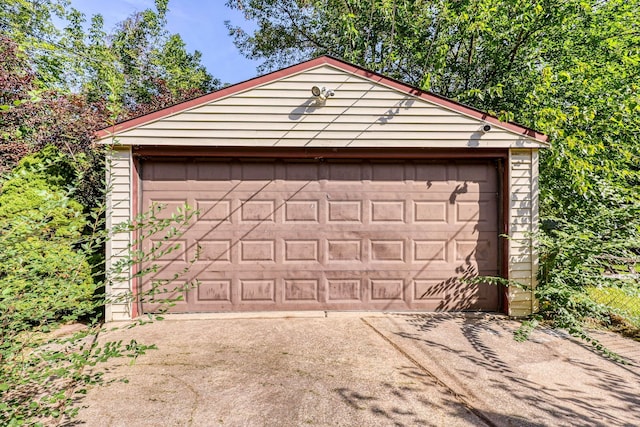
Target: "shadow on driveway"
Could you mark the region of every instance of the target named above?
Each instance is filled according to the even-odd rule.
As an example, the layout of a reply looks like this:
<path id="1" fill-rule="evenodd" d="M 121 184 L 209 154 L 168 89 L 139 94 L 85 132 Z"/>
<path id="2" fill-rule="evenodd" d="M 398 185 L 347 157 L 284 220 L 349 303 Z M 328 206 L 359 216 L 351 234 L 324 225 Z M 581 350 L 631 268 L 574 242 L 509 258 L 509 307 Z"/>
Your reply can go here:
<path id="1" fill-rule="evenodd" d="M 80 403 L 82 408 L 73 425 L 126 426 L 302 426 L 457 426 L 496 425 L 503 426 L 584 425 L 640 425 L 640 382 L 637 372 L 604 359 L 560 333 L 549 331 L 535 331 L 530 342 L 515 343 L 512 334 L 519 324 L 498 316 L 432 315 L 392 315 L 371 317 L 363 316 L 308 318 L 169 320 L 107 334 L 103 339 L 134 339 L 145 344 L 156 344 L 159 348 L 139 358 L 133 366 L 121 361 L 106 366 L 108 385 L 93 388 Z"/>
<path id="2" fill-rule="evenodd" d="M 373 327 L 446 384 L 452 391 L 468 397 L 469 404 L 484 414 L 497 425 L 640 425 L 640 377 L 636 366 L 619 364 L 594 353 L 590 348 L 560 332 L 542 329 L 534 331 L 529 341 L 522 343 L 513 341 L 513 333 L 519 324 L 499 316 L 443 314 L 439 315 L 400 315 L 366 320 Z M 625 346 L 640 344 L 618 337 Z"/>

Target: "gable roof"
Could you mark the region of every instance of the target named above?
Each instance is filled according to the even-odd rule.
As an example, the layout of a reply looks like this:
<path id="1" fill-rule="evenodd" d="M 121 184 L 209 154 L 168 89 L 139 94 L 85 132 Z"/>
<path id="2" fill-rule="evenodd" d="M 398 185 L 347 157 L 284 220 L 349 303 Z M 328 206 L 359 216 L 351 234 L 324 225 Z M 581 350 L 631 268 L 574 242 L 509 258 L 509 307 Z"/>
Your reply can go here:
<path id="1" fill-rule="evenodd" d="M 175 114 L 266 84 L 323 65 L 328 65 L 343 71 L 366 79 L 372 82 L 383 85 L 457 113 L 493 124 L 517 134 L 547 145 L 548 136 L 526 127 L 515 123 L 501 121 L 485 112 L 430 92 L 424 91 L 380 74 L 329 56 L 321 56 L 314 59 L 304 62 L 221 89 L 188 101 L 183 102 L 151 113 L 127 120 L 97 131 L 96 135 L 97 139 L 104 139 Z"/>

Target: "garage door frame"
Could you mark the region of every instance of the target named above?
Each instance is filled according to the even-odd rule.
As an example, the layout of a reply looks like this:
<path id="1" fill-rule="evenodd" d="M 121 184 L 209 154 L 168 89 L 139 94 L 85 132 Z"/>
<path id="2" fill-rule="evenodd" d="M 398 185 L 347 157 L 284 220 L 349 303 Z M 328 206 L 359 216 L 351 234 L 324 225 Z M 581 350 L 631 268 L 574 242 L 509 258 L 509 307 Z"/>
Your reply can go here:
<path id="1" fill-rule="evenodd" d="M 495 161 L 498 167 L 498 190 L 499 194 L 498 213 L 499 234 L 509 234 L 509 219 L 505 213 L 509 211 L 509 198 L 503 196 L 509 193 L 509 169 L 504 166 L 509 158 L 509 149 L 485 149 L 481 150 L 467 149 L 413 149 L 401 148 L 397 149 L 381 148 L 280 148 L 228 147 L 221 148 L 199 147 L 138 146 L 132 148 L 132 208 L 134 216 L 138 215 L 142 206 L 141 161 L 145 159 L 180 158 L 221 158 L 244 159 L 308 159 L 395 160 L 478 160 Z M 502 238 L 498 247 L 498 261 L 499 275 L 508 280 L 508 270 L 509 248 L 508 239 Z M 134 276 L 140 270 L 140 265 L 134 265 L 132 289 L 135 303 L 131 306 L 133 318 L 142 314 L 142 303 L 137 296 L 142 285 L 142 278 Z M 509 303 L 507 288 L 499 286 L 499 311 L 508 313 Z M 134 231 L 133 241 L 138 241 L 138 235 Z"/>

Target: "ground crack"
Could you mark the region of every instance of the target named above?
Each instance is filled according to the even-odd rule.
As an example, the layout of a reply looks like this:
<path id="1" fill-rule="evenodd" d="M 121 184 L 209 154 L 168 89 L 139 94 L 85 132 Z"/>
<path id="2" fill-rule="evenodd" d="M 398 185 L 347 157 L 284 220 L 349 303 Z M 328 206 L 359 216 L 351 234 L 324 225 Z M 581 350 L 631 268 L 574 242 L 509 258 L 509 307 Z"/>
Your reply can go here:
<path id="1" fill-rule="evenodd" d="M 421 371 L 435 381 L 437 385 L 445 389 L 468 410 L 484 422 L 488 427 L 499 427 L 480 410 L 476 408 L 467 400 L 466 396 L 456 392 L 456 391 L 445 383 L 433 373 L 424 366 L 387 337 L 377 329 L 364 318 L 361 318 L 362 322 L 370 328 L 385 341 Z"/>

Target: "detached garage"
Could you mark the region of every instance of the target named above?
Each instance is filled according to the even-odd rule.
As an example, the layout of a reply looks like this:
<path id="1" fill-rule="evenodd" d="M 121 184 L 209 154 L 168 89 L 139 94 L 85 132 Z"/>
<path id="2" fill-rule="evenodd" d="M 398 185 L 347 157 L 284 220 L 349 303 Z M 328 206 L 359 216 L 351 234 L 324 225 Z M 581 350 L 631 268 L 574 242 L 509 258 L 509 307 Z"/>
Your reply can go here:
<path id="1" fill-rule="evenodd" d="M 181 293 L 182 300 L 170 309 L 174 312 L 212 312 L 284 310 L 503 311 L 511 315 L 526 315 L 534 309 L 531 292 L 485 284 L 471 284 L 463 279 L 478 276 L 501 276 L 534 287 L 537 262 L 530 233 L 536 231 L 538 150 L 547 146 L 546 137 L 522 126 L 501 122 L 486 114 L 330 57 L 320 57 L 100 131 L 100 143 L 111 144 L 109 179 L 114 186 L 109 198 L 108 227 L 130 219 L 159 203 L 167 207 L 160 214 L 168 217 L 185 204 L 198 210 L 185 232 L 173 242 L 180 248 L 157 260 L 158 270 L 140 279 L 114 281 L 107 290 L 108 294 L 145 293 L 155 280 L 167 279 L 189 268 L 180 281 L 197 281 L 197 286 Z M 152 300 L 108 305 L 107 320 L 123 320 L 158 309 Z M 106 244 L 110 264 L 115 262 L 136 236 L 119 232 Z M 144 251 L 159 243 L 152 236 L 141 244 Z"/>

